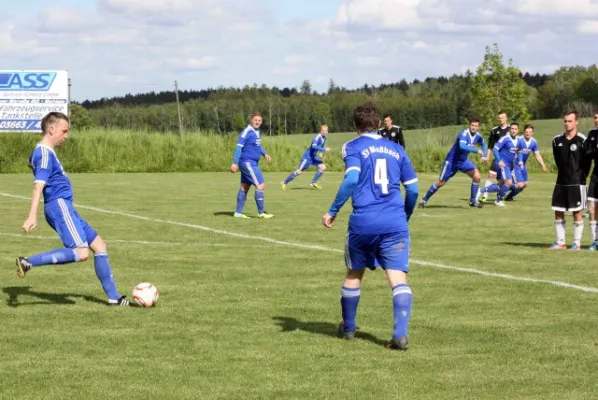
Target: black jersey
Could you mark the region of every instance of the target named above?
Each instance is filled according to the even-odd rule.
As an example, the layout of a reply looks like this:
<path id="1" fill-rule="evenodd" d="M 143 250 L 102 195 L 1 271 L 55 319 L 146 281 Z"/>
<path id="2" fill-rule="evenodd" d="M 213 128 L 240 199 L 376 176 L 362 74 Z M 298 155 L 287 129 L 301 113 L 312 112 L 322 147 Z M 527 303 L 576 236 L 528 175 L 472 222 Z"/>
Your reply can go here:
<path id="1" fill-rule="evenodd" d="M 510 133 L 510 125 L 507 125 L 507 126 L 503 128 L 499 126 L 497 126 L 491 129 L 488 139 L 488 149 L 491 151 L 495 144 L 503 137 Z"/>
<path id="2" fill-rule="evenodd" d="M 392 125 L 390 129 L 382 128 L 378 130 L 378 134 L 394 142 L 399 144 L 405 148 L 405 143 L 401 126 L 396 125 Z"/>
<path id="3" fill-rule="evenodd" d="M 591 159 L 587 156 L 586 145 L 586 137 L 579 132 L 570 139 L 567 139 L 565 133 L 555 136 L 552 143 L 554 159 L 558 170 L 556 185 L 585 185 L 587 176 L 589 170 Z"/>

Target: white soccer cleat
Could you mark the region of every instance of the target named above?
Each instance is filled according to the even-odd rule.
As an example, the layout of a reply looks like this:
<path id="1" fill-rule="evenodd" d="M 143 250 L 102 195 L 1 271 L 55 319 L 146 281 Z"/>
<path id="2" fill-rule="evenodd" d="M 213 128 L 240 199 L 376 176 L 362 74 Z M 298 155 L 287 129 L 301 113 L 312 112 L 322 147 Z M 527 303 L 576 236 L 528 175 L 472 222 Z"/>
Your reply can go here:
<path id="1" fill-rule="evenodd" d="M 496 206 L 501 207 L 505 207 L 505 205 L 503 201 L 496 200 L 495 203 Z"/>

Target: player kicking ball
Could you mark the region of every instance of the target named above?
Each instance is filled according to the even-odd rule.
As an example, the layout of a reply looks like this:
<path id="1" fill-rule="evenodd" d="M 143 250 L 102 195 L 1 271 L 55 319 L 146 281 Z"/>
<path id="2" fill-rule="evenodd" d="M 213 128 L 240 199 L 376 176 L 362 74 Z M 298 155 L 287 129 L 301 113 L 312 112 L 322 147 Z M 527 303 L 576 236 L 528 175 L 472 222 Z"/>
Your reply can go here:
<path id="1" fill-rule="evenodd" d="M 20 257 L 16 258 L 17 274 L 21 279 L 33 269 L 47 265 L 64 264 L 86 261 L 89 257 L 89 248 L 94 252 L 94 261 L 95 271 L 108 298 L 107 305 L 112 306 L 126 306 L 130 305 L 129 301 L 117 291 L 108 257 L 106 244 L 96 232 L 79 214 L 73 206 L 73 192 L 71 183 L 54 150 L 68 139 L 69 119 L 65 114 L 57 112 L 51 112 L 42 119 L 41 124 L 43 136 L 41 142 L 37 144 L 29 160 L 29 164 L 33 171 L 34 177 L 34 186 L 29 215 L 22 227 L 27 234 L 37 228 L 37 211 L 42 195 L 44 199 L 44 212 L 46 220 L 52 229 L 57 232 L 65 247 L 56 249 L 29 257 Z"/>
<path id="2" fill-rule="evenodd" d="M 354 111 L 354 120 L 359 137 L 343 145 L 342 154 L 346 167 L 344 179 L 328 212 L 321 218 L 324 227 L 331 228 L 340 209 L 348 199 L 352 198 L 353 211 L 349 219 L 345 250 L 346 275 L 341 290 L 342 321 L 338 332 L 347 340 L 355 339 L 357 309 L 360 298 L 360 286 L 366 267 L 373 270 L 378 267 L 384 269 L 392 291 L 394 316 L 394 331 L 388 348 L 407 351 L 408 345 L 408 327 L 412 306 L 412 293 L 407 281 L 410 247 L 410 236 L 408 222 L 416 204 L 418 195 L 417 177 L 413 167 L 403 147 L 377 134 L 380 118 L 377 107 L 370 102 L 357 107 Z M 401 195 L 400 186 L 401 182 L 406 190 L 405 201 Z"/>
<path id="3" fill-rule="evenodd" d="M 469 176 L 472 180 L 469 205 L 472 207 L 481 208 L 481 204 L 477 199 L 479 190 L 480 176 L 479 170 L 468 157 L 469 153 L 477 153 L 481 155 L 481 161 L 486 162 L 487 145 L 483 138 L 478 132 L 480 125 L 480 121 L 474 118 L 470 120 L 469 127 L 461 132 L 457 137 L 454 144 L 447 155 L 442 168 L 439 179 L 433 183 L 419 204 L 419 208 L 425 208 L 430 198 L 454 176 L 459 171 Z M 474 147 L 481 144 L 481 149 Z"/>
<path id="4" fill-rule="evenodd" d="M 322 153 L 330 151 L 330 147 L 325 147 L 325 144 L 328 132 L 328 126 L 324 124 L 321 127 L 320 133 L 315 136 L 311 143 L 310 148 L 306 150 L 297 169 L 290 174 L 285 180 L 281 182 L 281 190 L 287 190 L 287 185 L 306 170 L 312 165 L 318 166 L 318 170 L 312 180 L 310 187 L 317 189 L 323 188 L 317 183 L 326 170 L 326 166 L 323 161 L 323 160 L 318 157 L 318 153 Z"/>
<path id="5" fill-rule="evenodd" d="M 255 194 L 255 199 L 258 211 L 258 218 L 265 219 L 271 219 L 275 215 L 269 214 L 265 211 L 265 181 L 258 164 L 262 156 L 269 162 L 271 162 L 271 158 L 261 145 L 260 128 L 263 121 L 262 115 L 256 112 L 251 117 L 251 122 L 239 135 L 230 171 L 235 174 L 240 168 L 241 174 L 241 186 L 237 195 L 237 203 L 236 210 L 234 214 L 235 218 L 250 219 L 243 212 L 244 206 L 247 198 L 247 194 L 252 185 L 256 187 Z"/>

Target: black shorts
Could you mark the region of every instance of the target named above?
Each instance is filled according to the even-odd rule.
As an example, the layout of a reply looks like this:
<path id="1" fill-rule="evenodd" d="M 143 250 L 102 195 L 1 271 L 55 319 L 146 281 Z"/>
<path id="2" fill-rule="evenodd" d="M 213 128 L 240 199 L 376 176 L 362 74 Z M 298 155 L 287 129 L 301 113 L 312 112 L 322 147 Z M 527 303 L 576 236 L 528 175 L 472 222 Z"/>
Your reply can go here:
<path id="1" fill-rule="evenodd" d="M 598 202 L 598 180 L 593 177 L 592 177 L 589 188 L 588 189 L 587 196 L 587 200 L 589 201 Z"/>
<path id="2" fill-rule="evenodd" d="M 576 212 L 586 208 L 586 185 L 560 185 L 556 184 L 554 189 L 552 199 L 552 208 L 554 211 L 569 212 Z"/>

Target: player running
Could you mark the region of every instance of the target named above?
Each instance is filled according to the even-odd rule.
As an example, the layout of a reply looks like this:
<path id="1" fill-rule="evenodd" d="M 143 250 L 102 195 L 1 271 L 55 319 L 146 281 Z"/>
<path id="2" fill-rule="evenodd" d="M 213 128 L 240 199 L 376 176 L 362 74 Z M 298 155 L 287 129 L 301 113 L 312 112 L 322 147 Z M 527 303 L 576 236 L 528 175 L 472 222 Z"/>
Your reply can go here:
<path id="1" fill-rule="evenodd" d="M 239 135 L 236 149 L 230 171 L 235 174 L 240 168 L 241 174 L 241 185 L 237 197 L 237 206 L 233 217 L 246 219 L 250 218 L 243 213 L 244 206 L 247 198 L 247 194 L 251 186 L 255 186 L 255 199 L 258 210 L 258 218 L 267 219 L 271 219 L 274 215 L 265 212 L 264 205 L 264 197 L 265 183 L 263 175 L 258 164 L 263 155 L 269 163 L 272 159 L 261 145 L 260 128 L 263 121 L 262 116 L 258 111 L 251 116 L 251 122 Z"/>
<path id="2" fill-rule="evenodd" d="M 597 215 L 596 215 L 598 207 L 598 110 L 594 115 L 594 121 L 595 127 L 589 133 L 586 142 L 586 155 L 590 168 L 591 166 L 591 161 L 594 160 L 594 166 L 590 181 L 588 192 L 588 207 L 590 215 L 590 222 L 592 239 L 592 243 L 587 250 L 594 251 L 598 250 L 598 228 Z"/>
<path id="3" fill-rule="evenodd" d="M 510 126 L 508 123 L 508 117 L 506 113 L 500 111 L 498 114 L 498 119 L 499 125 L 492 128 L 489 135 L 488 140 L 488 149 L 487 156 L 489 160 L 492 150 L 498 141 L 503 137 L 509 134 L 510 130 Z M 494 180 L 496 180 L 497 176 L 496 163 L 491 163 L 487 178 L 485 185 L 485 188 L 487 188 L 494 184 Z M 481 198 L 481 202 L 485 203 L 488 196 L 488 192 L 485 192 Z"/>
<path id="4" fill-rule="evenodd" d="M 108 298 L 108 306 L 129 306 L 129 301 L 117 291 L 108 257 L 106 244 L 93 228 L 80 216 L 73 206 L 73 192 L 72 185 L 54 150 L 67 140 L 69 131 L 69 119 L 64 113 L 51 112 L 41 120 L 42 140 L 36 146 L 29 159 L 29 164 L 34 176 L 34 185 L 29 215 L 22 227 L 27 234 L 37 228 L 37 211 L 42 195 L 44 199 L 44 212 L 47 223 L 57 232 L 65 247 L 56 249 L 29 257 L 20 257 L 16 258 L 17 274 L 21 279 L 32 269 L 42 266 L 86 261 L 89 257 L 89 248 L 94 252 L 94 260 L 95 272 Z"/>
<path id="5" fill-rule="evenodd" d="M 470 120 L 469 127 L 461 132 L 457 137 L 454 144 L 447 155 L 438 181 L 433 183 L 419 204 L 419 208 L 424 208 L 431 197 L 442 187 L 459 171 L 468 175 L 472 180 L 469 206 L 480 208 L 483 206 L 476 199 L 479 191 L 480 173 L 472 161 L 468 159 L 469 153 L 476 153 L 480 154 L 482 162 L 486 162 L 487 145 L 483 138 L 478 132 L 480 125 L 480 121 L 474 118 Z M 481 149 L 474 147 L 479 144 L 481 145 Z"/>
<path id="6" fill-rule="evenodd" d="M 285 180 L 281 182 L 281 189 L 286 190 L 289 183 L 312 165 L 318 166 L 318 170 L 315 175 L 310 185 L 312 188 L 319 189 L 323 188 L 317 183 L 326 170 L 326 166 L 321 158 L 319 158 L 318 153 L 322 153 L 330 151 L 330 147 L 325 147 L 325 144 L 328 132 L 328 126 L 324 123 L 320 129 L 320 133 L 316 135 L 312 141 L 309 149 L 307 149 L 303 155 L 297 170 L 293 171 Z"/>
<path id="7" fill-rule="evenodd" d="M 586 154 L 586 137 L 579 132 L 577 128 L 579 122 L 578 113 L 574 111 L 569 111 L 564 114 L 564 124 L 565 132 L 555 137 L 552 144 L 555 163 L 558 170 L 557 179 L 552 198 L 552 208 L 555 212 L 555 220 L 556 242 L 551 245 L 549 249 L 556 250 L 566 249 L 566 229 L 565 212 L 572 212 L 574 220 L 574 236 L 571 250 L 576 251 L 581 250 L 581 242 L 584 225 L 583 216 L 581 212 L 586 206 L 586 184 L 587 174 L 591 166 L 590 159 Z"/>
<path id="8" fill-rule="evenodd" d="M 494 160 L 495 168 L 498 172 L 497 178 L 499 183 L 481 189 L 478 198 L 483 195 L 492 192 L 498 192 L 497 198 L 495 205 L 501 207 L 505 206 L 503 200 L 509 190 L 514 189 L 513 180 L 513 170 L 516 157 L 520 163 L 523 159 L 519 149 L 524 146 L 520 141 L 524 139 L 519 138 L 519 125 L 516 121 L 510 124 L 510 134 L 500 139 L 493 148 L 492 152 L 494 156 Z"/>
<path id="9" fill-rule="evenodd" d="M 528 124 L 524 126 L 524 136 L 519 139 L 519 152 L 521 156 L 520 160 L 515 163 L 512 173 L 513 176 L 514 186 L 504 199 L 506 201 L 511 201 L 528 186 L 528 179 L 527 162 L 531 153 L 533 153 L 537 161 L 541 166 L 543 172 L 549 172 L 540 153 L 537 141 L 533 138 L 534 128 L 532 125 Z"/>
<path id="10" fill-rule="evenodd" d="M 344 179 L 328 212 L 321 219 L 325 227 L 332 228 L 335 219 L 342 206 L 351 196 L 353 211 L 349 219 L 345 250 L 346 275 L 341 292 L 342 321 L 338 332 L 347 340 L 354 339 L 356 331 L 356 316 L 360 295 L 360 286 L 366 267 L 374 270 L 377 266 L 384 269 L 392 290 L 394 315 L 394 332 L 388 348 L 403 350 L 408 348 L 408 326 L 412 305 L 412 294 L 407 282 L 410 246 L 410 237 L 408 222 L 417 201 L 418 194 L 417 177 L 413 167 L 403 147 L 388 140 L 377 134 L 380 119 L 377 107 L 370 102 L 357 107 L 354 112 L 354 120 L 359 136 L 343 145 L 342 154 L 346 167 Z M 401 195 L 400 186 L 402 182 L 406 192 L 404 201 Z"/>

